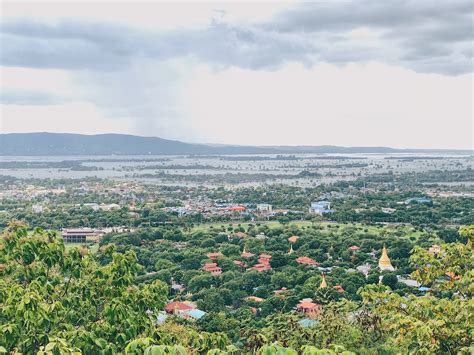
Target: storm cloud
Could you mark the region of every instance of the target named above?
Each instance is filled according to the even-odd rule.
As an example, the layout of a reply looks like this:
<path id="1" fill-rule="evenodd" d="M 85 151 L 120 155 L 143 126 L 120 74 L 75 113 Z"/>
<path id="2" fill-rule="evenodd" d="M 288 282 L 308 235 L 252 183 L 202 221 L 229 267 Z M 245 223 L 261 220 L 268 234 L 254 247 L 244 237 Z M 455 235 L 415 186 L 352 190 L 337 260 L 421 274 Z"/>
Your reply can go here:
<path id="1" fill-rule="evenodd" d="M 362 0 L 301 3 L 196 3 L 126 2 L 6 3 L 3 7 L 5 15 L 0 22 L 0 68 L 2 72 L 1 122 L 3 131 L 73 131 L 82 133 L 115 132 L 158 136 L 195 142 L 250 144 L 298 144 L 385 145 L 408 147 L 465 147 L 472 145 L 472 75 L 474 11 L 472 1 L 373 1 Z M 418 139 L 423 130 L 425 139 Z"/>
<path id="2" fill-rule="evenodd" d="M 233 66 L 255 70 L 274 70 L 287 62 L 298 62 L 308 66 L 322 62 L 343 65 L 350 63 L 374 61 L 402 66 L 417 71 L 453 75 L 472 72 L 473 19 L 473 6 L 471 1 L 444 2 L 402 1 L 375 2 L 371 1 L 308 3 L 295 5 L 279 13 L 268 21 L 242 25 L 213 20 L 206 26 L 199 28 L 181 28 L 168 31 L 136 28 L 128 26 L 73 20 L 60 20 L 53 24 L 15 19 L 6 21 L 1 24 L 2 65 L 47 68 L 103 70 L 122 70 L 130 66 L 132 58 L 141 57 L 159 60 L 178 58 L 192 58 L 222 68 Z M 359 36 L 358 32 L 371 31 L 367 36 Z"/>

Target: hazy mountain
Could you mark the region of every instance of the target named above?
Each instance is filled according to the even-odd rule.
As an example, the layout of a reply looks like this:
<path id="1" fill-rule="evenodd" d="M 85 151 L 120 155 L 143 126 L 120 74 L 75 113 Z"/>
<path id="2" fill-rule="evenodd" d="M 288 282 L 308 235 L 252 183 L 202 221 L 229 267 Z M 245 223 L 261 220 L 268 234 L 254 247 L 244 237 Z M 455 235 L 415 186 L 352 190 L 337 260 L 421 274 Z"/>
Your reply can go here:
<path id="1" fill-rule="evenodd" d="M 323 146 L 280 146 L 262 147 L 202 144 L 193 144 L 153 137 L 145 137 L 121 134 L 107 134 L 89 135 L 62 133 L 13 133 L 0 135 L 0 155 L 14 156 L 51 155 L 167 155 L 194 154 L 198 155 L 213 154 L 284 154 L 311 153 L 392 153 L 417 152 L 472 153 L 468 151 L 430 150 L 407 150 L 382 147 L 355 147 Z"/>

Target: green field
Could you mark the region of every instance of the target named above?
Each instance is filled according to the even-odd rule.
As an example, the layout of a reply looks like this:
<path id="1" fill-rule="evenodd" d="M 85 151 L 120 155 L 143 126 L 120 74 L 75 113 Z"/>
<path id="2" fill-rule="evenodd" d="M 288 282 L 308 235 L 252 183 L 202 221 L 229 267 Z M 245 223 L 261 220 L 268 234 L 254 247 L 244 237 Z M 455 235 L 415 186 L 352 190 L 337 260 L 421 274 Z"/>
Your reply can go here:
<path id="1" fill-rule="evenodd" d="M 233 228 L 242 227 L 247 230 L 251 226 L 262 226 L 264 225 L 271 229 L 278 228 L 283 228 L 287 226 L 291 228 L 293 226 L 299 228 L 308 228 L 316 226 L 324 230 L 331 230 L 334 232 L 341 231 L 347 228 L 355 228 L 357 232 L 365 231 L 371 234 L 377 234 L 386 233 L 391 234 L 398 231 L 402 231 L 404 233 L 403 237 L 409 238 L 414 237 L 417 239 L 425 233 L 421 231 L 416 231 L 412 226 L 391 225 L 377 226 L 367 225 L 356 223 L 352 224 L 348 223 L 348 224 L 329 222 L 294 221 L 287 224 L 283 224 L 277 221 L 255 221 L 257 222 L 229 223 L 205 223 L 194 226 L 192 230 L 193 232 L 215 230 L 226 230 L 231 225 Z"/>

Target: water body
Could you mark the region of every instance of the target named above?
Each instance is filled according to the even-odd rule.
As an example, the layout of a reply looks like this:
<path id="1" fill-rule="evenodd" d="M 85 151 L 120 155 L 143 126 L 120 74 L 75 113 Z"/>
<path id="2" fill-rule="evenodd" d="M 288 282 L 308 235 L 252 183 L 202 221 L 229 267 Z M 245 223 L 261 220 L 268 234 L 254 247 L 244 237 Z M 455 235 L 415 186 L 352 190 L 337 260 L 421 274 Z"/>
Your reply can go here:
<path id="1" fill-rule="evenodd" d="M 31 178 L 49 179 L 66 178 L 77 179 L 94 177 L 98 178 L 141 181 L 159 184 L 170 184 L 195 185 L 204 183 L 195 181 L 201 174 L 204 181 L 209 176 L 240 174 L 245 178 L 236 184 L 253 185 L 257 183 L 286 183 L 301 185 L 326 183 L 341 180 L 350 180 L 362 176 L 390 171 L 396 174 L 407 172 L 415 172 L 435 170 L 457 170 L 473 167 L 473 159 L 469 156 L 454 155 L 402 154 L 340 154 L 336 156 L 329 154 L 295 154 L 283 156 L 269 155 L 235 156 L 153 156 L 31 156 L 11 157 L 0 156 L 0 175 L 26 179 Z M 45 162 L 46 167 L 38 168 L 9 168 L 7 164 L 17 163 L 21 164 Z M 62 168 L 48 167 L 48 163 L 58 163 L 60 162 L 74 162 L 74 166 L 80 168 Z M 294 176 L 303 172 L 311 175 L 298 178 Z M 264 179 L 257 178 L 263 174 L 269 177 Z M 310 176 L 315 173 L 319 176 Z"/>

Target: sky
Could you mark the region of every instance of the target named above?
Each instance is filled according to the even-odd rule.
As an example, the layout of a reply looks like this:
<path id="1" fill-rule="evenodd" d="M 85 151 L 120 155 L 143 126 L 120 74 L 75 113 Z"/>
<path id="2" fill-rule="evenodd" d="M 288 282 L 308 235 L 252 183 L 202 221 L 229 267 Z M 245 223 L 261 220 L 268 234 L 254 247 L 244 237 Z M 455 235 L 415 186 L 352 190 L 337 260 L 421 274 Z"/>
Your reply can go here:
<path id="1" fill-rule="evenodd" d="M 0 40 L 0 133 L 25 132 L 124 133 L 203 143 L 254 145 L 322 145 L 473 149 L 473 86 L 474 4 L 471 0 L 427 1 L 423 0 L 278 2 L 178 2 L 48 1 L 1 1 Z"/>

